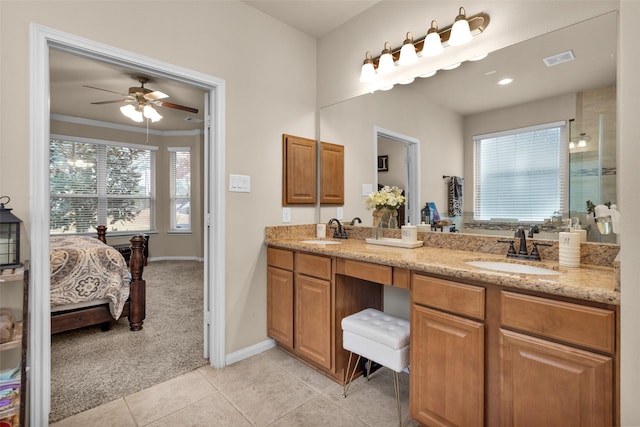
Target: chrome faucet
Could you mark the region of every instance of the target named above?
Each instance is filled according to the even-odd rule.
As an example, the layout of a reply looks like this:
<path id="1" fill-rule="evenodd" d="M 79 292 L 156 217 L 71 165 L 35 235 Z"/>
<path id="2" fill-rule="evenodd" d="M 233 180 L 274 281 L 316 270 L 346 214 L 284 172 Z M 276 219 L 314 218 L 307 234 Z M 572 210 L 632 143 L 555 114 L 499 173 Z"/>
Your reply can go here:
<path id="1" fill-rule="evenodd" d="M 328 226 L 331 227 L 334 222 L 336 223 L 336 227 L 333 234 L 333 238 L 343 239 L 347 239 L 347 234 L 339 220 L 337 218 L 333 218 L 328 221 Z"/>

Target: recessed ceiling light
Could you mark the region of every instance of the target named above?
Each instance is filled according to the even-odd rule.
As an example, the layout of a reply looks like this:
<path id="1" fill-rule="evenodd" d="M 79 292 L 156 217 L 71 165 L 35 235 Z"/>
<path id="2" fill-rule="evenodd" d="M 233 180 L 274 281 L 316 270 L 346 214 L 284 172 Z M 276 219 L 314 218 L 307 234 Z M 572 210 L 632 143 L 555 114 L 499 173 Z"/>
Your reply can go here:
<path id="1" fill-rule="evenodd" d="M 497 84 L 500 85 L 507 85 L 513 82 L 513 79 L 511 78 L 506 78 L 499 80 Z"/>
<path id="2" fill-rule="evenodd" d="M 567 50 L 569 51 L 559 53 L 545 58 L 543 60 L 547 67 L 554 66 L 566 62 L 574 60 L 575 58 L 574 54 L 572 50 Z"/>

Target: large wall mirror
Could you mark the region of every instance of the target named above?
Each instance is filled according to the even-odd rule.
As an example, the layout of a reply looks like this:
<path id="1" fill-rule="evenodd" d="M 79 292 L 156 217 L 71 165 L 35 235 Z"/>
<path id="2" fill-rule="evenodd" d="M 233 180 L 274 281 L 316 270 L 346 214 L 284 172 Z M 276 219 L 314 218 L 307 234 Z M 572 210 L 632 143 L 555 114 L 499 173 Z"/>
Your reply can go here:
<path id="1" fill-rule="evenodd" d="M 345 145 L 345 217 L 360 216 L 364 225 L 372 225 L 371 214 L 365 207 L 366 189 L 385 183 L 385 173 L 396 181 L 410 175 L 392 170 L 382 173 L 378 171 L 378 156 L 385 155 L 388 168 L 417 168 L 417 185 L 407 178 L 404 184 L 406 193 L 415 195 L 417 202 L 407 212 L 412 223 L 419 219 L 419 208 L 429 201 L 435 203 L 442 217 L 448 217 L 448 180 L 442 177 L 457 176 L 464 178 L 463 195 L 463 215 L 451 217 L 460 231 L 477 234 L 510 235 L 519 224 L 511 218 L 494 218 L 482 221 L 474 220 L 475 181 L 475 136 L 558 122 L 563 124 L 563 148 L 558 160 L 562 165 L 563 195 L 559 213 L 548 211 L 548 221 L 540 238 L 557 239 L 557 216 L 580 218 L 591 242 L 616 242 L 616 235 L 602 235 L 587 219 L 587 200 L 597 204 L 608 202 L 616 203 L 616 110 L 617 12 L 611 12 L 494 52 L 482 60 L 464 62 L 455 69 L 439 71 L 430 78 L 418 78 L 408 85 L 397 85 L 391 90 L 367 94 L 322 108 L 320 114 L 320 135 L 322 140 Z M 380 128 L 406 136 L 417 142 L 412 159 L 394 159 L 408 150 L 393 150 L 393 143 L 384 138 L 379 143 L 376 129 Z M 510 85 L 500 86 L 496 82 L 507 77 L 514 79 Z M 321 211 L 322 219 L 330 213 Z"/>

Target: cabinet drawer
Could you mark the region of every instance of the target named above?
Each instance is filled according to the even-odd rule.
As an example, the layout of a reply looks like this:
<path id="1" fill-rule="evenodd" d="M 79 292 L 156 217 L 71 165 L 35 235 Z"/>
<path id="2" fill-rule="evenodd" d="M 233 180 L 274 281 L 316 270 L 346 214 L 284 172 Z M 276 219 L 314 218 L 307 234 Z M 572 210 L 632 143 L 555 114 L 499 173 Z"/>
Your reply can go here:
<path id="1" fill-rule="evenodd" d="M 295 270 L 299 273 L 328 280 L 331 280 L 331 258 L 327 257 L 296 252 L 295 255 Z"/>
<path id="2" fill-rule="evenodd" d="M 293 270 L 293 252 L 289 250 L 267 247 L 267 264 L 273 266 L 288 270 Z"/>
<path id="3" fill-rule="evenodd" d="M 614 311 L 564 302 L 538 297 L 501 291 L 501 321 L 503 326 L 528 332 L 578 345 L 583 346 L 613 354 L 615 349 L 615 315 Z"/>
<path id="4" fill-rule="evenodd" d="M 412 287 L 412 298 L 414 303 L 423 305 L 474 318 L 483 320 L 485 316 L 485 289 L 481 287 L 463 284 L 441 279 L 415 274 L 414 273 Z"/>
<path id="5" fill-rule="evenodd" d="M 389 266 L 385 266 L 376 264 L 346 259 L 338 259 L 337 273 L 348 276 L 386 285 L 392 285 L 393 281 L 393 268 Z"/>

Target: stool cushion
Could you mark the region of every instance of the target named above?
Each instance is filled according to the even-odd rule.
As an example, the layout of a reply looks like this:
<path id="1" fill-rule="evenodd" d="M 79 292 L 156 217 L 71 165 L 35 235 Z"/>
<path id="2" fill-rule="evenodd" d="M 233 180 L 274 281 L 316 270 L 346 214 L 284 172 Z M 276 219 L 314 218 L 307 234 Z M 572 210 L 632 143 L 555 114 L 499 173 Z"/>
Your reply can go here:
<path id="1" fill-rule="evenodd" d="M 343 318 L 341 323 L 343 331 L 347 332 L 367 338 L 373 342 L 381 344 L 395 350 L 402 349 L 409 345 L 410 331 L 410 322 L 405 319 L 388 314 L 372 308 L 368 308 L 352 315 Z"/>
<path id="2" fill-rule="evenodd" d="M 409 344 L 399 349 L 392 349 L 392 348 L 358 334 L 354 334 L 348 331 L 343 331 L 343 348 L 375 362 L 397 372 L 400 372 L 409 365 Z"/>

